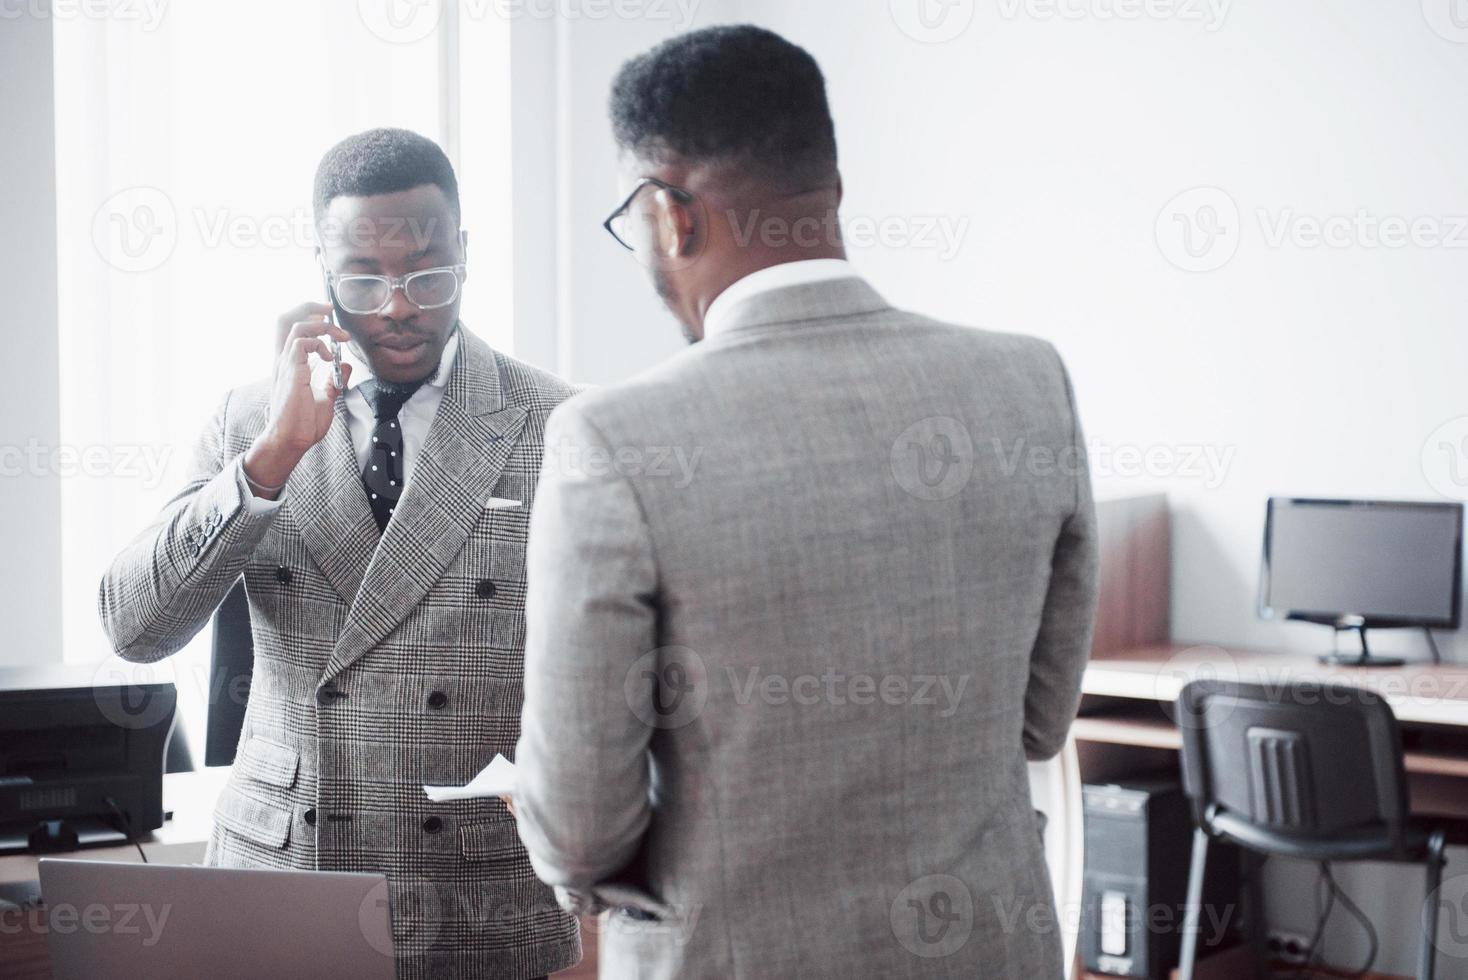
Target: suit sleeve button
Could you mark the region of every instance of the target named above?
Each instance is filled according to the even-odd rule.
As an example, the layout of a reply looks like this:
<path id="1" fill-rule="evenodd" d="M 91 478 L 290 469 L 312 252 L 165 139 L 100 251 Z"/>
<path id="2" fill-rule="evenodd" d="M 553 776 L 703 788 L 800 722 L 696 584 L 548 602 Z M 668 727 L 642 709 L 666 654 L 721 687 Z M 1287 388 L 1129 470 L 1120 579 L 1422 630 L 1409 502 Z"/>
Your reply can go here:
<path id="1" fill-rule="evenodd" d="M 434 691 L 429 694 L 427 701 L 429 708 L 436 710 L 440 710 L 447 706 L 448 699 L 445 693 L 441 691 Z"/>
<path id="2" fill-rule="evenodd" d="M 317 822 L 317 816 L 315 808 L 310 808 L 305 811 L 303 817 L 306 823 L 310 826 L 315 826 Z"/>
<path id="3" fill-rule="evenodd" d="M 490 599 L 494 597 L 496 593 L 496 588 L 494 584 L 491 580 L 485 579 L 478 582 L 475 589 L 476 595 L 481 599 Z"/>
<path id="4" fill-rule="evenodd" d="M 438 834 L 443 828 L 443 821 L 437 816 L 429 816 L 423 822 L 422 827 L 425 832 L 431 834 Z"/>

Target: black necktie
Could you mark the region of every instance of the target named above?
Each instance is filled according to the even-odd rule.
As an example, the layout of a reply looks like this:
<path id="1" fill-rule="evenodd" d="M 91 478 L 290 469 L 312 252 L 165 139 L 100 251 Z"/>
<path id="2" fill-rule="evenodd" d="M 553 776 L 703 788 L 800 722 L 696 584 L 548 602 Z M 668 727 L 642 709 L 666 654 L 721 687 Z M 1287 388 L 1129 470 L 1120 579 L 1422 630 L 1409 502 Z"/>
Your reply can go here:
<path id="1" fill-rule="evenodd" d="M 397 385 L 372 379 L 362 383 L 362 392 L 373 410 L 376 421 L 367 461 L 362 477 L 372 511 L 380 531 L 385 531 L 403 490 L 404 480 L 404 443 L 398 416 L 402 407 L 421 386 L 421 382 L 410 385 Z"/>

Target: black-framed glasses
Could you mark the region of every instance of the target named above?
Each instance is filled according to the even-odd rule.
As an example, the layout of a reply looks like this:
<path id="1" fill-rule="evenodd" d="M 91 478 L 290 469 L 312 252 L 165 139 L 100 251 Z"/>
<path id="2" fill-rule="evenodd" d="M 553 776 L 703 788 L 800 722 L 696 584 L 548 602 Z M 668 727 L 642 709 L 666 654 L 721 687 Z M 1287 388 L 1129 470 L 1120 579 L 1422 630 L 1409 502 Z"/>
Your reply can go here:
<path id="1" fill-rule="evenodd" d="M 401 288 L 407 300 L 421 310 L 427 311 L 449 306 L 457 299 L 466 270 L 465 264 L 420 270 L 400 277 L 366 274 L 340 274 L 328 271 L 327 279 L 336 301 L 344 311 L 357 315 L 371 315 L 379 313 L 387 307 L 395 290 Z"/>
<path id="2" fill-rule="evenodd" d="M 637 197 L 649 186 L 668 191 L 679 203 L 688 204 L 694 200 L 693 193 L 653 177 L 643 177 L 622 203 L 604 222 L 603 226 L 614 239 L 628 251 L 637 252 L 631 225 L 632 206 Z"/>

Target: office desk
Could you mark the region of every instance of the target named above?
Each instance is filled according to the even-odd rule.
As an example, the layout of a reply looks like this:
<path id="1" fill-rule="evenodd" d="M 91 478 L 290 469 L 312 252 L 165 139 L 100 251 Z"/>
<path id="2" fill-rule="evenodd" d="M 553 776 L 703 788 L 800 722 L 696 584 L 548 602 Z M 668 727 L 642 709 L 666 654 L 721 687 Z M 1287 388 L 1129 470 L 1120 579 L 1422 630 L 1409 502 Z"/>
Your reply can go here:
<path id="1" fill-rule="evenodd" d="M 139 841 L 151 864 L 186 864 L 203 862 L 214 806 L 230 770 L 226 767 L 164 776 L 164 810 L 175 815 L 165 825 Z M 51 977 L 45 931 L 36 913 L 8 914 L 0 922 L 0 975 L 10 980 L 41 980 Z M 30 854 L 0 855 L 0 884 L 34 883 L 38 878 L 38 857 Z M 129 845 L 82 849 L 55 855 L 59 857 L 136 863 L 141 860 L 136 847 Z"/>
<path id="2" fill-rule="evenodd" d="M 1468 817 L 1468 666 L 1412 664 L 1402 668 L 1358 668 L 1320 665 L 1313 655 L 1227 648 L 1206 644 L 1157 644 L 1094 659 L 1085 673 L 1081 714 L 1072 730 L 1079 749 L 1081 777 L 1087 782 L 1100 782 L 1145 768 L 1176 769 L 1181 736 L 1169 713 L 1182 687 L 1193 679 L 1213 677 L 1269 686 L 1300 680 L 1332 681 L 1376 691 L 1391 705 L 1402 730 L 1414 811 Z"/>
<path id="3" fill-rule="evenodd" d="M 229 774 L 228 766 L 164 776 L 164 810 L 175 815 L 163 827 L 141 840 L 141 846 L 151 864 L 201 864 L 212 825 L 214 805 Z M 19 917 L 0 917 L 0 978 L 7 980 L 48 980 L 51 976 L 44 927 L 38 927 L 36 915 L 26 914 Z M 0 855 L 0 885 L 33 882 L 38 878 L 38 857 L 32 854 Z M 582 935 L 585 957 L 579 966 L 555 975 L 563 980 L 585 980 L 596 977 L 596 928 L 583 923 Z M 141 860 L 136 847 L 131 846 L 92 848 L 56 855 L 60 857 L 137 863 Z"/>

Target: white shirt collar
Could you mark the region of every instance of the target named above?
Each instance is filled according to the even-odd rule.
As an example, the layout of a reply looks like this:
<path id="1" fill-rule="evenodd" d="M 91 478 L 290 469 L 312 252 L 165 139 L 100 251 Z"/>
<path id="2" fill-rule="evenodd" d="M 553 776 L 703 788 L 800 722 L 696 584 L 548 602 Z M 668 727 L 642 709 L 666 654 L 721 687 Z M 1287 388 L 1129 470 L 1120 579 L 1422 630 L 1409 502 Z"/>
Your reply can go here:
<path id="1" fill-rule="evenodd" d="M 727 326 L 735 309 L 755 296 L 776 290 L 830 280 L 860 277 L 848 260 L 827 258 L 791 262 L 764 268 L 748 275 L 732 284 L 712 302 L 704 316 L 704 338 L 708 339 Z"/>
<path id="2" fill-rule="evenodd" d="M 441 388 L 447 385 L 451 371 L 460 343 L 460 329 L 457 325 L 445 345 L 436 371 L 424 383 L 423 387 Z M 352 364 L 352 376 L 348 383 L 348 391 L 354 390 L 362 383 L 374 377 L 370 364 L 356 353 L 354 345 L 348 345 L 342 349 L 344 363 Z"/>

